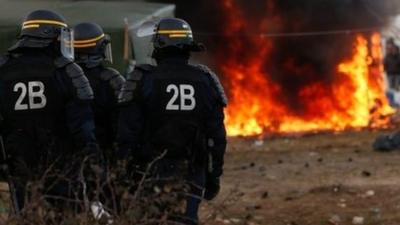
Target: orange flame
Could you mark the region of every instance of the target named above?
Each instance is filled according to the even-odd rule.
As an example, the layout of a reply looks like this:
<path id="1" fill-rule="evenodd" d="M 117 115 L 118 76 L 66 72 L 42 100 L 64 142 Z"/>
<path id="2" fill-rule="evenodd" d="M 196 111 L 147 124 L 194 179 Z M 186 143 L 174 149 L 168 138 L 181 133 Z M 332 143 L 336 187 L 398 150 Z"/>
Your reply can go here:
<path id="1" fill-rule="evenodd" d="M 298 94 L 298 99 L 313 99 L 303 107 L 307 109 L 304 114 L 292 112 L 279 101 L 282 91 L 280 86 L 268 79 L 263 68 L 265 60 L 268 60 L 268 55 L 272 48 L 272 43 L 270 39 L 259 36 L 250 37 L 250 43 L 257 47 L 258 51 L 246 56 L 244 61 L 239 50 L 245 48 L 239 38 L 233 38 L 230 43 L 231 47 L 230 57 L 223 61 L 221 68 L 225 78 L 225 84 L 229 91 L 230 102 L 225 112 L 226 116 L 226 124 L 228 135 L 237 136 L 259 135 L 266 132 L 281 133 L 308 132 L 327 130 L 339 131 L 350 128 L 357 129 L 367 127 L 383 127 L 389 123 L 388 116 L 394 111 L 389 105 L 384 92 L 381 41 L 380 35 L 376 33 L 370 37 L 360 34 L 355 37 L 353 55 L 338 65 L 336 76 L 327 89 L 326 85 L 319 82 L 313 83 L 301 89 Z M 246 25 L 240 12 L 232 0 L 224 0 L 224 7 L 229 13 L 228 18 L 229 24 L 226 30 L 227 34 L 242 32 Z M 287 67 L 296 67 L 288 63 Z M 306 70 L 308 68 L 294 68 Z"/>

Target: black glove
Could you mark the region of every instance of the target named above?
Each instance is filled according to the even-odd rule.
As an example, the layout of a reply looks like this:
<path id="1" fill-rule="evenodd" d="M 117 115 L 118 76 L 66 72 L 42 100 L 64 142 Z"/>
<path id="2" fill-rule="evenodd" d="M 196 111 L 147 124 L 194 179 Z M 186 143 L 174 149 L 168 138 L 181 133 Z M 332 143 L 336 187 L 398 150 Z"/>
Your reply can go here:
<path id="1" fill-rule="evenodd" d="M 81 155 L 82 159 L 86 159 L 84 167 L 84 172 L 86 177 L 90 177 L 92 179 L 98 179 L 96 178 L 106 179 L 107 173 L 107 172 L 103 155 L 98 145 L 94 143 L 89 143 L 82 149 L 82 153 Z M 78 165 L 79 169 L 80 165 Z"/>
<path id="2" fill-rule="evenodd" d="M 220 190 L 220 179 L 217 177 L 207 177 L 206 182 L 205 188 L 204 199 L 209 200 L 211 200 L 215 198 L 219 192 Z"/>

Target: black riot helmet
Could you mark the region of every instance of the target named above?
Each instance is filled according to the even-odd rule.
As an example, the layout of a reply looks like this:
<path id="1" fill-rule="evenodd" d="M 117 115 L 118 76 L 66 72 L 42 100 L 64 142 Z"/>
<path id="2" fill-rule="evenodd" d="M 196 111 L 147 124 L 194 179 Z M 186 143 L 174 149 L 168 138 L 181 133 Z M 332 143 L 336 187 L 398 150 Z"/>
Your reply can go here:
<path id="1" fill-rule="evenodd" d="M 184 52 L 197 52 L 205 50 L 204 45 L 198 43 L 194 41 L 193 34 L 190 25 L 185 21 L 181 19 L 175 18 L 165 18 L 157 20 L 149 21 L 142 24 L 137 33 L 138 37 L 144 37 L 152 35 L 152 39 L 153 45 L 155 52 L 165 49 L 176 49 L 181 50 Z"/>
<path id="2" fill-rule="evenodd" d="M 9 49 L 9 51 L 15 51 L 22 48 L 46 48 L 52 44 L 57 43 L 53 46 L 57 46 L 56 50 L 60 52 L 63 56 L 69 59 L 73 60 L 74 56 L 72 31 L 69 29 L 63 16 L 55 12 L 48 10 L 37 10 L 30 13 L 25 19 L 22 25 L 20 34 L 18 42 L 14 46 Z"/>
<path id="3" fill-rule="evenodd" d="M 38 10 L 30 13 L 25 19 L 22 25 L 21 36 L 22 37 L 26 36 L 31 37 L 46 39 L 54 39 L 58 37 L 61 33 L 61 28 L 67 28 L 68 26 L 64 17 L 57 13 L 47 10 Z"/>
<path id="4" fill-rule="evenodd" d="M 74 27 L 74 46 L 78 61 L 84 61 L 93 59 L 106 60 L 112 62 L 112 51 L 110 37 L 104 33 L 103 29 L 96 23 L 85 22 L 79 24 Z"/>

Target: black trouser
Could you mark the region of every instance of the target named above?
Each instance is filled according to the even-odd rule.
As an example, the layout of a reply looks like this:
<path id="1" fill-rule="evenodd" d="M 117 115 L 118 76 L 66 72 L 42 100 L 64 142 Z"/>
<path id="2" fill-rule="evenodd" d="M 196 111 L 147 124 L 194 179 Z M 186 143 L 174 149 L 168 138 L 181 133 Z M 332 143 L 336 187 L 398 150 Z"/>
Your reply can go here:
<path id="1" fill-rule="evenodd" d="M 21 130 L 10 133 L 7 137 L 5 146 L 6 151 L 10 157 L 9 163 L 11 176 L 16 189 L 17 200 L 19 204 L 20 209 L 24 208 L 26 204 L 36 200 L 35 197 L 44 197 L 49 202 L 58 207 L 66 207 L 70 209 L 78 207 L 71 207 L 71 203 L 75 201 L 80 192 L 81 185 L 78 181 L 78 169 L 73 166 L 70 158 L 63 156 L 63 153 L 72 151 L 73 147 L 68 140 L 62 140 L 50 135 L 40 134 L 36 132 L 32 132 Z"/>
<path id="2" fill-rule="evenodd" d="M 185 213 L 183 217 L 179 219 L 176 220 L 185 224 L 196 225 L 197 225 L 199 220 L 198 216 L 198 212 L 199 208 L 203 195 L 205 183 L 205 175 L 204 170 L 199 171 L 201 170 L 189 174 L 187 178 L 187 182 L 189 183 L 190 187 L 190 191 L 186 197 L 186 209 Z"/>
<path id="3" fill-rule="evenodd" d="M 184 224 L 193 225 L 198 225 L 198 212 L 201 201 L 203 194 L 205 183 L 205 169 L 200 167 L 198 168 L 194 168 L 189 164 L 193 164 L 186 161 L 180 160 L 171 160 L 165 159 L 156 164 L 156 175 L 158 179 L 163 180 L 169 180 L 173 182 L 182 182 L 185 184 L 185 188 L 183 191 L 183 197 L 186 203 L 186 208 L 184 214 L 177 214 L 171 216 L 171 220 Z"/>

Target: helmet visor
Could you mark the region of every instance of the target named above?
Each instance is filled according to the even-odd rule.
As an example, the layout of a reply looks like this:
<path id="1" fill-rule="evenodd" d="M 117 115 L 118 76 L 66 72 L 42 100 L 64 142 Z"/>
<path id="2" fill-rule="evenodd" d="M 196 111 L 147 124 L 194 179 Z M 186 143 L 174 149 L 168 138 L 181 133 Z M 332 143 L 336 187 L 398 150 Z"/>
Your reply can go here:
<path id="1" fill-rule="evenodd" d="M 68 28 L 61 28 L 60 39 L 60 45 L 61 54 L 66 58 L 72 60 L 74 60 L 74 39 L 73 30 L 72 30 Z"/>
<path id="2" fill-rule="evenodd" d="M 113 59 L 112 48 L 111 42 L 110 42 L 105 46 L 105 50 L 104 54 L 105 60 L 111 63 L 113 63 Z"/>
<path id="3" fill-rule="evenodd" d="M 160 19 L 154 19 L 144 22 L 138 29 L 136 35 L 141 38 L 143 37 L 147 37 L 154 36 L 157 32 L 157 28 L 159 20 Z"/>

